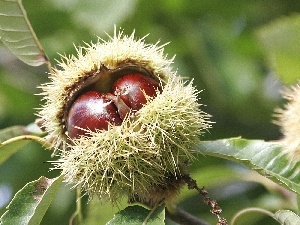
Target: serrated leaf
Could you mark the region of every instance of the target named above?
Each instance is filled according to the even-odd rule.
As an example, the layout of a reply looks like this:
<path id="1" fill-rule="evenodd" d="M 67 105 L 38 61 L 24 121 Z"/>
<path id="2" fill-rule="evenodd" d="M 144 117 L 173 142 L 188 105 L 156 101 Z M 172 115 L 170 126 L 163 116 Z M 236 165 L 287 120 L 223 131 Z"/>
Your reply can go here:
<path id="1" fill-rule="evenodd" d="M 282 146 L 276 142 L 267 142 L 260 140 L 249 140 L 238 138 L 233 138 L 231 139 L 225 139 L 213 141 L 203 141 L 199 147 L 199 151 L 204 154 L 232 160 L 245 165 L 277 183 L 299 194 L 300 194 L 300 161 L 292 161 L 288 159 L 287 155 L 282 153 Z"/>
<path id="2" fill-rule="evenodd" d="M 15 153 L 34 139 L 39 142 L 43 144 L 45 144 L 42 138 L 37 137 L 43 133 L 36 128 L 33 127 L 35 126 L 31 124 L 26 127 L 27 126 L 14 126 L 10 127 L 0 130 L 0 165 L 4 162 Z M 31 136 L 31 134 L 33 134 L 36 136 Z"/>
<path id="3" fill-rule="evenodd" d="M 27 184 L 19 191 L 16 194 L 7 208 L 7 210 L 0 219 L 2 225 L 25 225 L 36 225 L 40 223 L 45 213 L 52 201 L 56 195 L 61 185 L 62 181 L 62 177 L 58 177 L 53 179 L 49 179 L 45 177 L 41 177 L 37 180 L 31 182 Z"/>
<path id="4" fill-rule="evenodd" d="M 257 35 L 262 44 L 262 46 L 266 51 L 268 60 L 270 65 L 280 77 L 284 83 L 289 84 L 293 84 L 299 79 L 300 75 L 300 63 L 299 65 L 300 57 L 300 15 L 293 15 L 293 16 L 281 18 L 261 28 L 257 31 Z"/>
<path id="5" fill-rule="evenodd" d="M 293 212 L 289 210 L 281 210 L 277 212 L 276 212 L 274 216 L 274 217 L 277 221 L 283 225 L 299 225 L 300 223 L 300 217 Z"/>
<path id="6" fill-rule="evenodd" d="M 143 224 L 152 225 L 164 225 L 165 216 L 164 205 L 158 207 L 153 210 L 149 210 L 141 206 L 136 205 L 134 206 L 130 206 L 118 212 L 111 221 L 108 222 L 107 225 L 139 225 Z"/>
<path id="7" fill-rule="evenodd" d="M 29 21 L 25 10 L 22 4 L 22 0 L 0 0 L 0 40 L 9 48 L 12 53 L 22 61 L 29 65 L 34 66 L 38 66 L 47 63 L 48 61 L 47 57 L 44 52 L 33 30 Z"/>

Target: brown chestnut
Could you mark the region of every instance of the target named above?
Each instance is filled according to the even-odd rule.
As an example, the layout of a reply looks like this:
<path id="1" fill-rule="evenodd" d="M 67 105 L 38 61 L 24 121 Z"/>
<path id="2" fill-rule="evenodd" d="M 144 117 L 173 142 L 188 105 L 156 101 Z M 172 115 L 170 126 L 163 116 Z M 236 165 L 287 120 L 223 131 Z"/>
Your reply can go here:
<path id="1" fill-rule="evenodd" d="M 128 74 L 123 76 L 117 80 L 113 86 L 112 92 L 117 96 L 121 96 L 120 97 L 124 102 L 127 105 L 133 110 L 137 111 L 138 110 L 146 103 L 146 99 L 145 94 L 151 97 L 155 97 L 156 95 L 156 91 L 161 89 L 160 88 L 159 83 L 155 80 L 149 77 L 142 74 L 136 73 L 132 74 Z"/>
<path id="2" fill-rule="evenodd" d="M 107 130 L 109 123 L 116 125 L 121 125 L 122 121 L 119 115 L 116 107 L 112 101 L 108 99 L 102 94 L 96 91 L 88 91 L 77 98 L 71 106 L 69 110 L 67 121 L 67 127 L 68 135 L 71 139 L 80 137 L 82 135 L 87 135 L 86 130 L 94 131 L 98 129 Z"/>
<path id="3" fill-rule="evenodd" d="M 95 90 L 86 92 L 80 95 L 72 104 L 69 110 L 66 123 L 68 135 L 71 139 L 78 138 L 82 135 L 88 136 L 87 130 L 95 131 L 98 130 L 107 130 L 109 123 L 117 126 L 121 124 L 125 117 L 129 114 L 131 110 L 136 111 L 140 109 L 147 101 L 145 95 L 152 97 L 155 97 L 158 89 L 160 90 L 159 82 L 145 75 L 137 73 L 127 74 L 117 79 L 112 88 L 112 93 L 107 93 L 103 94 Z"/>

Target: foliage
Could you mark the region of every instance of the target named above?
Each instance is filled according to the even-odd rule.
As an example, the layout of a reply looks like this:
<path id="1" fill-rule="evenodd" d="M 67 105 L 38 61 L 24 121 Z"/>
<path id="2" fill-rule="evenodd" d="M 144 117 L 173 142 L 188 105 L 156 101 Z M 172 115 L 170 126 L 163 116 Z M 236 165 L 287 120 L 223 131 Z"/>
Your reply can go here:
<path id="1" fill-rule="evenodd" d="M 99 37 L 106 39 L 105 31 L 111 34 L 114 24 L 129 33 L 136 28 L 136 35 L 140 37 L 150 34 L 146 39 L 149 43 L 159 40 L 163 43 L 171 41 L 166 47 L 166 52 L 177 55 L 174 67 L 179 69 L 178 74 L 192 78 L 199 89 L 204 89 L 201 101 L 207 104 L 206 110 L 213 116 L 215 122 L 214 127 L 203 139 L 210 139 L 201 144 L 197 150 L 197 160 L 193 162 L 190 169 L 191 177 L 208 189 L 210 195 L 217 199 L 223 210 L 222 216 L 229 219 L 238 216 L 237 224 L 264 224 L 276 221 L 280 224 L 298 224 L 296 197 L 300 193 L 299 161 L 291 162 L 283 152 L 279 141 L 269 141 L 280 139 L 279 129 L 271 123 L 273 111 L 281 102 L 279 90 L 282 86 L 278 77 L 285 83 L 292 84 L 299 78 L 299 53 L 300 19 L 299 14 L 300 6 L 298 1 L 283 2 L 278 0 L 252 2 L 241 0 L 232 5 L 230 1 L 194 1 L 186 2 L 181 0 L 149 1 L 128 0 L 121 3 L 117 1 L 68 1 L 48 0 L 37 3 L 32 0 L 24 1 L 24 9 L 21 0 L 12 1 L 0 0 L 0 39 L 12 51 L 13 55 L 0 45 L 0 147 L 0 211 L 2 224 L 9 224 L 10 218 L 16 224 L 25 218 L 33 220 L 32 224 L 64 224 L 71 218 L 75 217 L 77 223 L 95 224 L 94 221 L 112 224 L 130 224 L 140 224 L 149 216 L 148 224 L 164 224 L 165 216 L 164 206 L 158 207 L 154 213 L 140 206 L 129 206 L 122 201 L 118 207 L 108 205 L 100 205 L 95 199 L 88 204 L 79 204 L 69 186 L 65 188 L 62 184 L 57 171 L 48 172 L 50 164 L 45 162 L 54 160 L 49 151 L 40 151 L 47 148 L 47 142 L 42 141 L 43 132 L 28 126 L 14 126 L 18 124 L 29 124 L 35 119 L 33 108 L 38 108 L 40 98 L 32 95 L 41 92 L 35 88 L 47 80 L 47 66 L 31 68 L 16 60 L 15 56 L 30 65 L 48 64 L 44 49 L 51 61 L 58 57 L 57 52 L 69 54 L 74 53 L 73 43 L 77 46 Z M 216 223 L 215 219 L 196 193 L 184 187 L 176 201 L 179 207 L 196 216 L 211 223 Z M 32 197 L 37 184 L 42 181 L 49 181 L 50 186 L 43 188 L 40 196 L 41 202 L 34 201 Z M 253 211 L 248 207 L 259 207 L 266 216 L 261 213 L 252 216 Z M 16 219 L 12 217 L 14 210 L 22 211 Z M 142 220 L 131 221 L 133 216 Z M 229 138 L 241 135 L 244 138 Z M 40 176 L 55 177 L 49 179 Z M 166 223 L 171 224 L 170 220 L 166 219 Z M 83 196 L 82 203 L 87 201 Z M 92 216 L 98 220 L 91 220 Z"/>
<path id="2" fill-rule="evenodd" d="M 123 210 L 122 210 L 115 214 L 114 218 L 108 222 L 108 225 L 121 224 L 132 224 L 130 225 L 137 224 L 144 224 L 142 223 L 157 225 L 164 224 L 165 217 L 164 212 L 164 207 L 162 206 L 155 208 L 152 210 L 148 210 L 144 208 L 141 206 L 130 206 Z"/>
<path id="3" fill-rule="evenodd" d="M 5 214 L 1 218 L 1 223 L 4 224 L 32 224 L 32 225 L 40 223 L 48 207 L 52 201 L 58 190 L 63 177 L 59 177 L 51 180 L 41 176 L 38 180 L 31 182 L 27 184 L 17 193 L 8 206 Z"/>
<path id="4" fill-rule="evenodd" d="M 265 176 L 286 187 L 291 190 L 295 191 L 299 196 L 300 192 L 300 162 L 298 161 L 294 162 L 288 159 L 287 154 L 282 153 L 282 147 L 279 143 L 271 142 L 266 142 L 258 140 L 245 140 L 238 138 L 231 139 L 221 140 L 207 142 L 203 142 L 199 149 L 201 153 L 218 157 L 222 157 L 228 159 L 236 161 L 249 167 Z"/>
<path id="5" fill-rule="evenodd" d="M 0 4 L 1 11 L 0 12 L 0 25 L 1 23 L 0 32 L 0 39 L 19 59 L 32 66 L 38 66 L 48 61 L 35 34 L 26 15 L 26 12 L 22 4 L 21 0 L 17 0 L 15 1 L 1 1 Z"/>

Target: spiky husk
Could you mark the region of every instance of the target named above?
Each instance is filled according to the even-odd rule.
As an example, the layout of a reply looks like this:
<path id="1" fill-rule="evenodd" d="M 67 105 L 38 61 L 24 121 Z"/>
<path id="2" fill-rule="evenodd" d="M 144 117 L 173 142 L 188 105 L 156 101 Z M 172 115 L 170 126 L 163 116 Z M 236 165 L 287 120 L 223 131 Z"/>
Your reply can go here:
<path id="1" fill-rule="evenodd" d="M 41 108 L 38 114 L 43 122 L 43 127 L 48 134 L 48 136 L 53 142 L 53 147 L 58 147 L 65 143 L 65 130 L 63 118 L 60 116 L 63 112 L 65 104 L 70 92 L 79 81 L 90 75 L 91 71 L 99 71 L 103 65 L 109 69 L 113 69 L 125 63 L 132 62 L 152 72 L 161 80 L 167 80 L 169 75 L 173 76 L 170 65 L 173 63 L 173 59 L 167 59 L 163 52 L 164 45 L 159 46 L 158 43 L 154 45 L 146 44 L 143 38 L 135 40 L 134 33 L 129 36 L 124 35 L 120 32 L 115 31 L 115 35 L 107 42 L 101 39 L 96 43 L 87 44 L 87 47 L 81 47 L 77 48 L 77 56 L 62 56 L 62 61 L 57 65 L 62 69 L 53 68 L 49 77 L 51 81 L 41 86 L 44 97 L 45 104 Z"/>
<path id="2" fill-rule="evenodd" d="M 276 117 L 279 119 L 275 123 L 279 125 L 284 136 L 283 140 L 284 148 L 285 152 L 289 154 L 290 158 L 293 160 L 300 160 L 300 83 L 296 84 L 296 85 L 286 89 L 283 93 L 283 97 L 288 100 L 283 109 L 276 109 Z"/>
<path id="3" fill-rule="evenodd" d="M 54 69 L 50 77 L 51 82 L 42 86 L 46 102 L 39 114 L 44 121 L 44 129 L 49 133 L 48 138 L 53 139 L 53 146 L 57 148 L 60 159 L 53 163 L 57 169 L 62 170 L 62 174 L 67 182 L 79 185 L 91 196 L 95 194 L 101 198 L 106 197 L 114 202 L 125 195 L 132 199 L 137 199 L 143 202 L 147 202 L 151 205 L 177 192 L 178 188 L 182 185 L 181 176 L 186 174 L 188 161 L 193 158 L 192 151 L 199 143 L 199 137 L 206 129 L 210 128 L 209 115 L 201 111 L 200 105 L 197 101 L 199 92 L 189 83 L 183 82 L 172 70 L 170 66 L 173 60 L 168 60 L 163 54 L 163 46 L 145 44 L 144 39 L 134 40 L 134 35 L 124 36 L 120 33 L 106 42 L 102 41 L 84 48 L 78 48 L 78 57 L 65 58 L 65 62 L 60 63 L 62 70 Z M 121 126 L 109 126 L 108 131 L 100 130 L 93 132 L 89 131 L 89 137 L 83 136 L 69 144 L 61 114 L 69 94 L 68 91 L 80 80 L 92 71 L 99 70 L 102 65 L 112 69 L 126 62 L 132 62 L 150 71 L 163 82 L 162 92 L 157 92 L 156 98 L 147 97 L 147 102 L 136 114 L 134 118 L 126 117 Z M 149 193 L 158 192 L 160 196 L 149 200 Z"/>
<path id="4" fill-rule="evenodd" d="M 203 130 L 209 127 L 206 121 L 208 115 L 200 111 L 197 101 L 197 91 L 193 88 L 191 84 L 184 86 L 183 82 L 175 78 L 168 82 L 164 88 L 162 93 L 157 95 L 156 99 L 149 99 L 149 101 L 137 114 L 134 121 L 128 117 L 124 120 L 121 126 L 111 126 L 108 131 L 104 131 L 90 132 L 90 137 L 83 137 L 74 141 L 75 144 L 70 145 L 68 150 L 61 152 L 61 163 L 57 164 L 58 168 L 62 169 L 62 173 L 65 177 L 66 181 L 81 185 L 84 190 L 91 194 L 96 193 L 99 197 L 108 196 L 113 202 L 123 195 L 132 196 L 138 193 L 139 198 L 143 198 L 142 193 L 146 193 L 154 187 L 161 185 L 165 185 L 167 181 L 166 177 L 170 175 L 180 178 L 185 168 L 187 163 L 192 157 L 191 150 L 195 148 L 199 142 L 199 136 Z"/>

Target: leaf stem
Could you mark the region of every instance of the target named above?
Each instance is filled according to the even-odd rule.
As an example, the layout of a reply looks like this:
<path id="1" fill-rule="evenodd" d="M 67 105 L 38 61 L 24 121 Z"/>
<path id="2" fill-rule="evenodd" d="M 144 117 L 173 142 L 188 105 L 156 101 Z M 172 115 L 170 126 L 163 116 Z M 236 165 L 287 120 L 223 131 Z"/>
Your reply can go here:
<path id="1" fill-rule="evenodd" d="M 34 141 L 39 143 L 43 146 L 48 149 L 51 149 L 51 143 L 49 142 L 45 139 L 38 136 L 32 135 L 19 135 L 21 136 L 14 137 L 9 139 L 5 141 L 0 143 L 1 146 L 7 145 L 12 143 L 16 141 L 25 140 L 29 140 Z"/>
<path id="2" fill-rule="evenodd" d="M 27 14 L 25 8 L 23 7 L 22 0 L 18 0 L 17 2 L 23 15 L 24 20 L 25 20 L 29 30 L 34 40 L 40 51 L 40 55 L 43 59 L 43 60 L 47 65 L 49 72 L 51 72 L 51 63 L 48 57 L 43 49 L 43 48 L 37 37 L 35 33 L 27 16 Z"/>
<path id="3" fill-rule="evenodd" d="M 77 218 L 78 225 L 82 224 L 83 219 L 81 209 L 81 189 L 82 188 L 78 187 L 76 189 L 76 210 L 72 215 L 69 221 L 69 225 L 72 225 L 73 224 L 73 220 L 74 220 L 76 216 Z"/>

